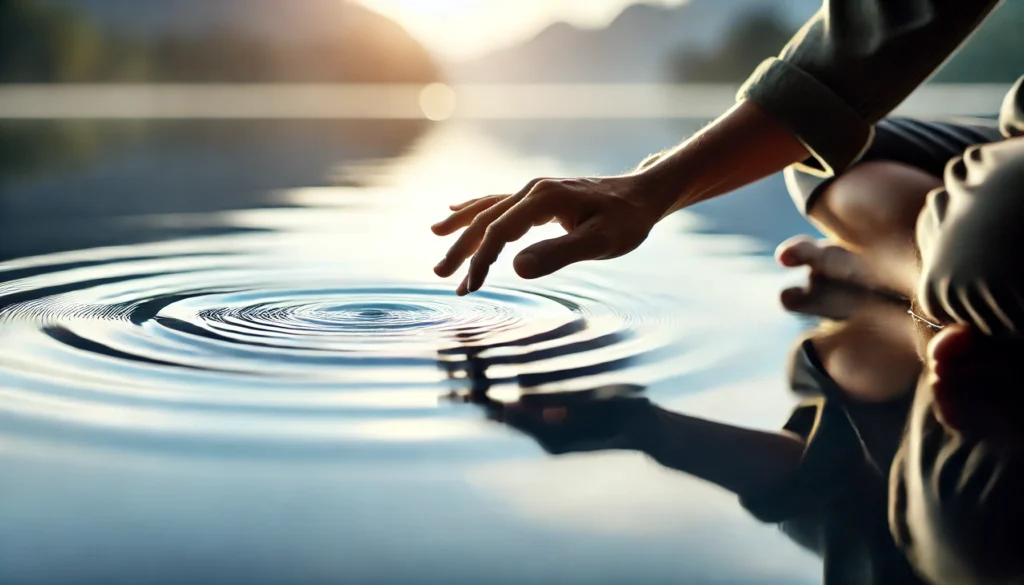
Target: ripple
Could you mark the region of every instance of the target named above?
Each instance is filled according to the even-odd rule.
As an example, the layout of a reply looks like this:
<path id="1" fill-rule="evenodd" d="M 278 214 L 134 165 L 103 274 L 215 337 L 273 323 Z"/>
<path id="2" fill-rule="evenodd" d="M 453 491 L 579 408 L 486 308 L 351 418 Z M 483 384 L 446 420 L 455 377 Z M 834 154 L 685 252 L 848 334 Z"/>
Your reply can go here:
<path id="1" fill-rule="evenodd" d="M 0 268 L 7 281 L 0 286 L 0 419 L 4 429 L 52 439 L 74 431 L 77 441 L 108 441 L 121 447 L 159 442 L 174 450 L 186 445 L 244 445 L 265 451 L 270 446 L 304 449 L 384 442 L 380 428 L 419 429 L 399 434 L 406 441 L 481 435 L 480 422 L 457 414 L 437 400 L 443 393 L 464 388 L 552 390 L 584 389 L 600 383 L 640 383 L 696 367 L 711 359 L 694 350 L 695 330 L 668 320 L 655 298 L 641 303 L 600 281 L 567 283 L 557 289 L 491 286 L 469 297 L 455 297 L 449 284 L 362 280 L 331 276 L 322 268 L 297 266 L 259 256 L 233 253 L 119 255 L 108 252 L 102 260 L 86 262 L 40 258 Z"/>

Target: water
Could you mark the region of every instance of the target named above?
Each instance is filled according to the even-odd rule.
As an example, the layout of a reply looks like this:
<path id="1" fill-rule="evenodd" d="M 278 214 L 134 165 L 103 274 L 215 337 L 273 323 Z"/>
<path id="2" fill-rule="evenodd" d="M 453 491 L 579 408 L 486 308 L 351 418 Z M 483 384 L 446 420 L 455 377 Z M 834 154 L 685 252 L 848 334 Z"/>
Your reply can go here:
<path id="1" fill-rule="evenodd" d="M 806 230 L 776 178 L 663 222 L 637 252 L 615 261 L 582 264 L 533 283 L 516 279 L 508 261 L 514 251 L 558 232 L 547 226 L 507 249 L 483 291 L 462 299 L 452 293 L 461 275 L 441 281 L 430 270 L 449 245 L 427 230 L 451 202 L 517 187 L 534 176 L 612 173 L 691 132 L 701 121 L 453 121 L 435 126 L 413 121 L 0 122 L 9 146 L 0 160 L 0 582 L 494 583 L 817 582 L 819 561 L 743 512 L 732 497 L 700 481 L 662 469 L 639 454 L 612 452 L 549 458 L 532 440 L 488 419 L 483 409 L 446 398 L 469 391 L 507 402 L 524 392 L 571 392 L 630 384 L 666 408 L 746 426 L 777 430 L 795 403 L 782 377 L 785 353 L 804 325 L 778 308 L 777 293 L 791 279 L 766 254 L 782 238 Z"/>

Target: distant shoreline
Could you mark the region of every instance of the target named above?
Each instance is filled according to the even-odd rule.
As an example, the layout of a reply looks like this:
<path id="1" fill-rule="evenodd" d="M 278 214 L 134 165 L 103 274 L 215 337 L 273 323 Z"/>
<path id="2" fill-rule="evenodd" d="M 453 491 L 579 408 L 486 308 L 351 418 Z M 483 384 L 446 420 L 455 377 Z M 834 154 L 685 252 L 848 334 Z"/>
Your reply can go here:
<path id="1" fill-rule="evenodd" d="M 734 103 L 735 85 L 581 84 L 468 84 L 449 87 L 437 84 L 0 84 L 0 119 L 448 119 L 511 120 L 524 119 L 688 119 L 713 117 Z M 1008 87 L 1004 84 L 929 84 L 916 91 L 896 112 L 920 116 L 974 116 L 995 114 Z"/>

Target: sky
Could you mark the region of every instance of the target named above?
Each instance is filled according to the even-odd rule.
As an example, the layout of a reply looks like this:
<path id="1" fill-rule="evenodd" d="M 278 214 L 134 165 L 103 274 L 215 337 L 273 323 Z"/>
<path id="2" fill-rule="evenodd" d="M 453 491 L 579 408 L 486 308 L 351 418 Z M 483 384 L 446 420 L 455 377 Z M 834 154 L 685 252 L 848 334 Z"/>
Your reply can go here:
<path id="1" fill-rule="evenodd" d="M 600 27 L 607 24 L 626 7 L 638 0 L 358 0 L 363 4 L 398 21 L 431 50 L 444 57 L 456 59 L 473 57 L 532 36 L 550 24 L 561 20 L 583 27 Z M 686 0 L 647 0 L 649 4 L 677 5 Z"/>

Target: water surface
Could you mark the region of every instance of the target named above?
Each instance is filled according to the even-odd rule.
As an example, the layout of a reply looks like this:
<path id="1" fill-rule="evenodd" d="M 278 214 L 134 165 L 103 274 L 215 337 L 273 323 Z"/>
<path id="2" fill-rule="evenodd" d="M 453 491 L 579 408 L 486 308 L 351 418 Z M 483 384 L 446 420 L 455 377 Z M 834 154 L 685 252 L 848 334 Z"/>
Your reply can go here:
<path id="1" fill-rule="evenodd" d="M 439 281 L 430 270 L 448 246 L 427 229 L 454 201 L 515 188 L 535 176 L 612 173 L 693 131 L 701 121 L 551 121 L 425 123 L 412 121 L 0 122 L 8 142 L 0 166 L 0 582 L 495 583 L 817 582 L 819 563 L 771 528 L 748 518 L 729 494 L 626 452 L 548 458 L 532 441 L 486 419 L 480 409 L 444 397 L 485 383 L 492 398 L 509 401 L 522 392 L 576 391 L 617 384 L 639 385 L 662 407 L 766 430 L 780 427 L 795 402 L 783 383 L 783 358 L 802 325 L 779 309 L 776 294 L 792 278 L 776 268 L 767 253 L 782 238 L 806 229 L 776 178 L 664 221 L 638 251 L 618 260 L 579 265 L 534 283 L 516 279 L 508 260 L 515 251 L 557 231 L 548 226 L 508 248 L 482 292 L 462 299 L 452 293 L 459 277 Z"/>

